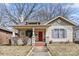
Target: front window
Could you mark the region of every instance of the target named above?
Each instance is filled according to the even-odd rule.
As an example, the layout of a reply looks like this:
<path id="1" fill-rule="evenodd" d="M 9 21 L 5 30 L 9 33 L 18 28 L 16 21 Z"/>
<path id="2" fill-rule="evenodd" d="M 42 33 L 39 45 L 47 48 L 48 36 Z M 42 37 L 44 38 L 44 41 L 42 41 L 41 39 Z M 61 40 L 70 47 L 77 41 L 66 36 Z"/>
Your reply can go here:
<path id="1" fill-rule="evenodd" d="M 64 29 L 54 29 L 52 32 L 52 37 L 55 38 L 66 38 L 67 34 L 66 36 L 66 30 Z"/>
<path id="2" fill-rule="evenodd" d="M 32 30 L 26 30 L 26 36 L 30 37 L 31 39 L 32 35 Z"/>

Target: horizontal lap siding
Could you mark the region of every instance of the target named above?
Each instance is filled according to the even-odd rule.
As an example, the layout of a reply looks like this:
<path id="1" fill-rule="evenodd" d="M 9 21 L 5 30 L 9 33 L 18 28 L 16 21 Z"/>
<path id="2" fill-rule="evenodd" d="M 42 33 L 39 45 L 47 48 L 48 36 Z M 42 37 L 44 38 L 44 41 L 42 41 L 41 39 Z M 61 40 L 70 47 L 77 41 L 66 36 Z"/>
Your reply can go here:
<path id="1" fill-rule="evenodd" d="M 79 41 L 79 29 L 75 30 L 74 34 L 74 38 L 75 40 L 73 41 Z"/>
<path id="2" fill-rule="evenodd" d="M 67 42 L 65 41 L 73 42 L 73 27 L 71 26 L 52 26 L 54 25 L 50 26 L 48 29 L 47 27 L 46 36 L 48 36 L 48 40 L 47 38 L 48 41 L 52 40 L 54 42 Z M 67 38 L 53 38 L 52 35 L 52 30 L 57 28 L 58 29 L 65 29 L 67 32 Z"/>

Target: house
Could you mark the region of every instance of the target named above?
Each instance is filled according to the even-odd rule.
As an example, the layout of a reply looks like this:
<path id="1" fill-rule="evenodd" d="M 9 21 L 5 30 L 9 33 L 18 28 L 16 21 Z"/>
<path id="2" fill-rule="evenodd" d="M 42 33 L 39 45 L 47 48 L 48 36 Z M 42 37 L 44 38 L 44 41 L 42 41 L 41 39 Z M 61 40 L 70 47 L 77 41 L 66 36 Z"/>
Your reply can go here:
<path id="1" fill-rule="evenodd" d="M 11 36 L 12 32 L 4 29 L 5 28 L 0 28 L 0 44 L 9 44 L 10 43 L 9 40 Z"/>
<path id="2" fill-rule="evenodd" d="M 0 45 L 7 45 L 11 44 L 11 40 L 10 42 L 12 35 L 12 31 L 10 31 L 2 27 L 0 27 Z"/>
<path id="3" fill-rule="evenodd" d="M 28 22 L 28 21 L 23 24 L 19 24 L 12 27 L 16 28 L 14 29 L 19 31 L 19 35 L 22 39 L 22 40 L 27 37 L 28 38 L 30 38 L 30 41 L 29 42 L 33 45 L 35 45 L 35 43 L 40 42 L 42 42 L 49 43 L 50 41 L 55 42 L 73 42 L 73 36 L 74 38 L 73 33 L 74 33 L 73 29 L 77 24 L 72 21 L 61 16 L 59 16 L 55 18 L 46 22 L 47 23 L 41 23 L 37 21 L 32 22 Z"/>
<path id="4" fill-rule="evenodd" d="M 75 26 L 74 29 L 74 41 L 79 43 L 79 25 L 77 26 Z"/>

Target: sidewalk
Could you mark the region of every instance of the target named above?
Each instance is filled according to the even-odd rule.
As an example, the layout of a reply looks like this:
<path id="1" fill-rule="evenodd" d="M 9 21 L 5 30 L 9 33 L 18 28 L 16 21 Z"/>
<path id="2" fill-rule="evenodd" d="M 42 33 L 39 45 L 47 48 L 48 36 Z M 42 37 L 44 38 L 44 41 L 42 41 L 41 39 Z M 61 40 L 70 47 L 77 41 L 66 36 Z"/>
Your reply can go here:
<path id="1" fill-rule="evenodd" d="M 50 56 L 50 55 L 46 47 L 44 46 L 34 46 L 34 47 L 30 56 Z"/>

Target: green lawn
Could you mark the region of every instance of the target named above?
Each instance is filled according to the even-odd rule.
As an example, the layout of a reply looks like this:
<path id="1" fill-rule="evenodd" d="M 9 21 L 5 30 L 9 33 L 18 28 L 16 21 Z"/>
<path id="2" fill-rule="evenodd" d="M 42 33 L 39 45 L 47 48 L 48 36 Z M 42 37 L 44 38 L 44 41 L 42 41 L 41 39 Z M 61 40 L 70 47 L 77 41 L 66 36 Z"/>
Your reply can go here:
<path id="1" fill-rule="evenodd" d="M 47 49 L 48 47 L 49 52 L 53 55 L 51 56 L 79 56 L 79 44 L 71 43 L 65 43 L 67 44 L 63 43 L 54 43 L 52 44 L 48 44 Z"/>

